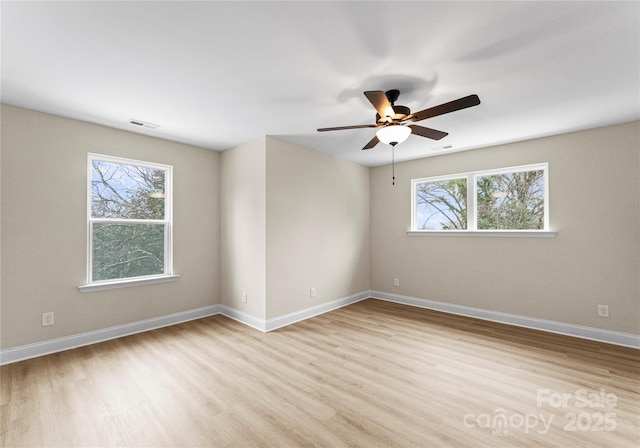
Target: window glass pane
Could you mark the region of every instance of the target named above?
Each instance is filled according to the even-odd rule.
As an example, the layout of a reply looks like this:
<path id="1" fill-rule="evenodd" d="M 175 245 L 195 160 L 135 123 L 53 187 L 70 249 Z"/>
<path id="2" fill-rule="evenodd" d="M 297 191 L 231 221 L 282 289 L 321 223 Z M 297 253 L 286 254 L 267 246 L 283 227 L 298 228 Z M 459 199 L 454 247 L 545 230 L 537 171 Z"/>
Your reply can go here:
<path id="1" fill-rule="evenodd" d="M 132 165 L 107 162 L 93 159 L 92 163 L 91 184 L 91 213 L 94 218 L 152 219 L 164 219 L 165 207 L 165 170 Z"/>
<path id="2" fill-rule="evenodd" d="M 165 236 L 165 224 L 128 224 L 92 223 L 92 242 L 93 246 L 92 263 L 92 280 L 95 281 L 164 274 L 164 266 L 165 250 L 164 246 Z"/>
<path id="3" fill-rule="evenodd" d="M 467 229 L 467 178 L 462 178 L 417 183 L 415 187 L 416 207 L 415 225 L 418 230 L 462 230 Z"/>
<path id="4" fill-rule="evenodd" d="M 482 230 L 498 229 L 509 230 L 537 230 L 544 229 L 544 170 L 529 171 L 483 176 L 476 177 L 477 187 L 477 229 Z"/>

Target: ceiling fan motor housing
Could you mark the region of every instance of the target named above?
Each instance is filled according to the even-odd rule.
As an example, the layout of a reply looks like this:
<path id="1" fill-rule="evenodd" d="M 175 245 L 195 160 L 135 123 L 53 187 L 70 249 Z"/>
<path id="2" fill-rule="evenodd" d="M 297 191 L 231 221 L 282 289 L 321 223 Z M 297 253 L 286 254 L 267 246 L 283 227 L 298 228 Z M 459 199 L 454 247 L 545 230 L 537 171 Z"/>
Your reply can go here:
<path id="1" fill-rule="evenodd" d="M 400 91 L 396 89 L 392 89 L 385 92 L 385 95 L 390 103 L 393 105 L 394 102 L 397 101 L 398 97 L 399 97 Z"/>

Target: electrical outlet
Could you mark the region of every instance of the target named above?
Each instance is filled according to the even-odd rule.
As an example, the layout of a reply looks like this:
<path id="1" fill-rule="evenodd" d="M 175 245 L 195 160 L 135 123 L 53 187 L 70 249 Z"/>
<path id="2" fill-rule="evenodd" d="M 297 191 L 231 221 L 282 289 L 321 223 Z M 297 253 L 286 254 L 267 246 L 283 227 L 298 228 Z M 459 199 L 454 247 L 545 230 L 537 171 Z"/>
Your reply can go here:
<path id="1" fill-rule="evenodd" d="M 45 313 L 42 313 L 42 326 L 50 326 L 54 325 L 54 312 L 49 312 Z"/>
<path id="2" fill-rule="evenodd" d="M 399 287 L 399 278 L 394 278 L 393 281 L 393 286 L 395 287 Z"/>
<path id="3" fill-rule="evenodd" d="M 598 317 L 603 317 L 608 318 L 609 316 L 609 306 L 607 305 L 598 305 L 597 309 L 598 315 Z"/>
<path id="4" fill-rule="evenodd" d="M 244 292 L 242 294 L 242 301 L 243 303 L 247 303 L 247 294 L 248 293 Z"/>
<path id="5" fill-rule="evenodd" d="M 316 289 L 315 287 L 311 287 L 310 290 L 310 298 L 312 298 L 316 297 Z"/>

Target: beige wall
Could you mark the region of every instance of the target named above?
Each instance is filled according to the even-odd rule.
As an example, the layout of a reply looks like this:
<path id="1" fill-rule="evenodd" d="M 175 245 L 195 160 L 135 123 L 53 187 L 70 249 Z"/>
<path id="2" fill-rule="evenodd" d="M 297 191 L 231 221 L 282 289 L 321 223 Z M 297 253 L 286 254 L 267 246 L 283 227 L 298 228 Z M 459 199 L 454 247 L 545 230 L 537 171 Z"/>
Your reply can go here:
<path id="1" fill-rule="evenodd" d="M 369 290 L 369 172 L 368 168 L 273 138 L 267 138 L 267 318 L 273 318 L 326 302 Z M 310 298 L 310 287 L 316 287 L 316 297 Z"/>
<path id="2" fill-rule="evenodd" d="M 266 157 L 265 137 L 222 152 L 221 201 L 221 303 L 232 308 L 245 312 L 261 319 L 265 319 L 266 257 Z M 247 292 L 247 303 L 242 302 L 242 292 Z"/>
<path id="3" fill-rule="evenodd" d="M 222 303 L 265 321 L 370 289 L 532 317 L 630 333 L 640 333 L 640 143 L 639 122 L 401 163 L 396 166 L 396 186 L 391 186 L 391 166 L 370 169 L 267 136 L 221 153 L 9 106 L 2 105 L 1 222 L 1 348 L 8 348 Z M 174 268 L 181 277 L 176 282 L 81 294 L 76 287 L 86 281 L 86 159 L 87 151 L 174 165 Z M 537 163 L 549 162 L 551 227 L 559 233 L 555 238 L 409 237 L 411 178 Z M 40 327 L 41 312 L 55 311 L 55 326 Z M 596 304 L 610 305 L 610 319 L 596 318 Z M 400 287 L 392 287 L 393 277 L 400 278 Z M 310 287 L 316 287 L 316 298 L 309 298 Z M 248 292 L 247 304 L 242 302 L 242 292 Z"/>
<path id="4" fill-rule="evenodd" d="M 502 312 L 636 334 L 640 333 L 640 245 L 640 134 L 637 122 L 418 160 L 396 165 L 396 187 L 391 186 L 390 166 L 371 169 L 371 236 L 371 289 L 386 292 Z M 405 235 L 410 226 L 410 180 L 415 178 L 528 164 L 549 162 L 550 226 L 559 233 L 553 238 L 426 237 Z M 596 317 L 597 304 L 609 304 L 611 317 L 607 319 Z M 394 277 L 400 278 L 400 287 L 392 287 Z"/>
<path id="5" fill-rule="evenodd" d="M 364 291 L 369 290 L 369 172 L 368 168 L 270 137 L 266 137 L 222 152 L 221 303 L 263 320 L 267 320 Z M 310 298 L 310 287 L 316 287 L 316 297 Z M 247 303 L 242 302 L 242 292 L 247 292 Z"/>
<path id="6" fill-rule="evenodd" d="M 216 304 L 219 300 L 219 153 L 163 140 L 9 106 L 2 104 L 2 169 L 1 173 L 2 205 L 1 246 L 2 253 L 1 324 L 2 347 L 7 348 L 137 321 Z M 88 152 L 112 155 L 173 165 L 174 169 L 174 270 L 181 277 L 174 282 L 80 294 L 77 287 L 86 282 L 86 184 Z M 55 312 L 55 326 L 41 327 L 41 312 Z"/>

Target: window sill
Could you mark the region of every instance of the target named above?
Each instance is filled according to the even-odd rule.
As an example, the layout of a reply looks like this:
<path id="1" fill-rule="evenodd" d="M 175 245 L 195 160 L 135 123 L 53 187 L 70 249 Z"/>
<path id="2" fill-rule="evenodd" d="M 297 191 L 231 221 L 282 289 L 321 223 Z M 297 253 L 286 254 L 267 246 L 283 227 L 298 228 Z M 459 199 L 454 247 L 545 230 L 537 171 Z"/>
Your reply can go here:
<path id="1" fill-rule="evenodd" d="M 179 277 L 179 275 L 161 275 L 163 276 L 158 276 L 138 278 L 118 280 L 115 281 L 99 282 L 78 286 L 81 293 L 91 292 L 112 289 L 129 287 L 168 282 L 176 281 Z"/>
<path id="2" fill-rule="evenodd" d="M 424 231 L 407 231 L 407 236 L 443 236 L 466 237 L 523 237 L 552 238 L 556 236 L 557 232 L 553 231 L 531 230 L 491 230 L 477 231 L 455 230 L 428 230 Z"/>

